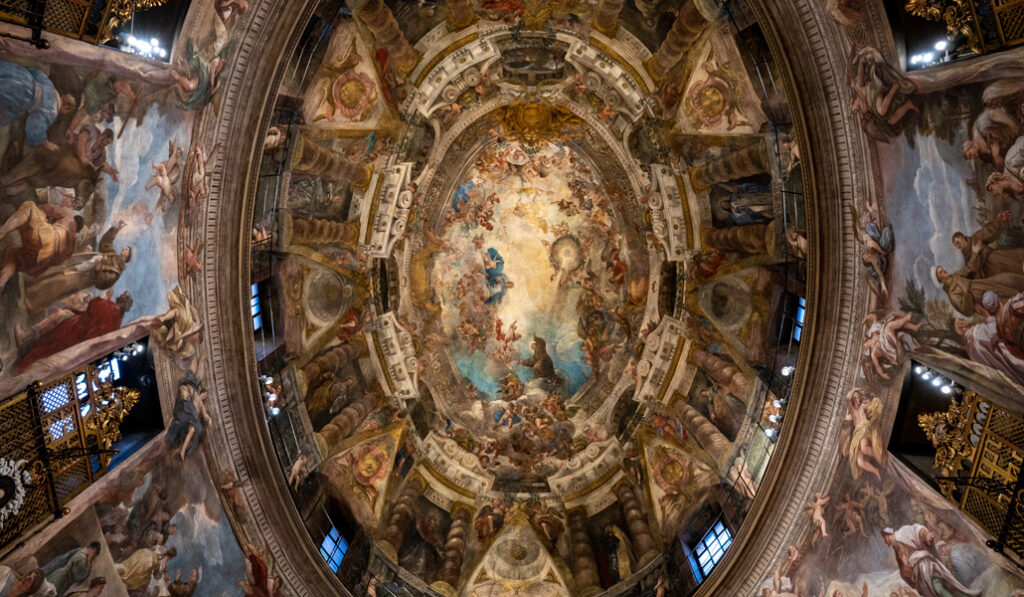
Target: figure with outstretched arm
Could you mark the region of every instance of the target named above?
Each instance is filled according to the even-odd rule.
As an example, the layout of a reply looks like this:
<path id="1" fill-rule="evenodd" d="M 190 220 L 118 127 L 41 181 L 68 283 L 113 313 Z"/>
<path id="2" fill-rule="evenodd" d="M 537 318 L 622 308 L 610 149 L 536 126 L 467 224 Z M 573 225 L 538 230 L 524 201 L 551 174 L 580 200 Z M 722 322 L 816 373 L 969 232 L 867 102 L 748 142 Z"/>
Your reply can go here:
<path id="1" fill-rule="evenodd" d="M 17 271 L 35 276 L 52 266 L 59 265 L 72 256 L 74 250 L 76 233 L 83 228 L 84 221 L 80 216 L 75 215 L 70 207 L 47 204 L 38 205 L 29 201 L 22 204 L 7 220 L 0 228 L 0 242 L 17 229 L 20 235 L 20 244 L 8 247 L 4 253 L 0 273 L 0 293 L 11 278 Z"/>
<path id="2" fill-rule="evenodd" d="M 494 304 L 500 302 L 504 297 L 508 289 L 514 286 L 503 272 L 504 264 L 504 259 L 495 248 L 488 248 L 486 252 L 483 256 L 484 266 L 484 271 L 486 278 L 486 283 L 491 292 L 490 296 L 485 300 L 485 304 Z"/>

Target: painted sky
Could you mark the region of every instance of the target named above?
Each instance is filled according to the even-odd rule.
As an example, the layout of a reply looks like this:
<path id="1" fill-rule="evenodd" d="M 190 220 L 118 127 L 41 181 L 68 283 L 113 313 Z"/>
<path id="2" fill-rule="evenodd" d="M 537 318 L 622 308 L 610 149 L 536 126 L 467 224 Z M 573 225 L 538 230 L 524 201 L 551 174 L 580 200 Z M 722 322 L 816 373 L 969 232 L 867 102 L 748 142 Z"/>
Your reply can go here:
<path id="1" fill-rule="evenodd" d="M 598 191 L 600 180 L 591 168 L 565 148 L 551 143 L 530 157 L 514 144 L 485 153 L 466 175 L 461 186 L 469 200 L 453 200 L 443 234 L 449 246 L 445 258 L 438 261 L 433 273 L 443 309 L 442 319 L 459 372 L 490 398 L 498 398 L 499 381 L 512 372 L 524 382 L 533 378 L 532 370 L 517 363 L 531 356 L 530 339 L 535 335 L 544 339 L 558 374 L 565 379 L 564 396 L 568 397 L 579 391 L 594 374 L 585 357 L 578 304 L 585 291 L 581 278 L 589 271 L 596 277 L 595 292 L 601 296 L 603 310 L 610 311 L 621 304 L 625 285 L 611 282 L 603 255 L 609 247 L 625 247 L 625 240 L 619 235 L 606 197 Z M 514 323 L 522 337 L 505 347 L 498 336 L 497 325 L 500 320 L 503 334 Z M 491 249 L 503 262 L 500 282 L 486 273 Z M 606 326 L 608 340 L 614 344 L 622 332 L 609 314 Z M 558 246 L 566 248 L 567 254 L 552 258 L 555 242 L 567 238 Z M 466 334 L 479 332 L 483 339 L 477 345 L 466 339 Z M 496 168 L 489 160 L 509 160 L 506 169 Z M 502 296 L 496 296 L 507 279 L 508 285 Z M 481 215 L 471 219 L 466 213 Z"/>
<path id="2" fill-rule="evenodd" d="M 892 174 L 890 187 L 887 191 L 888 213 L 896 237 L 895 251 L 897 266 L 893 280 L 897 296 L 905 296 L 905 279 L 910 278 L 923 287 L 929 300 L 946 296 L 932 278 L 931 268 L 936 265 L 942 265 L 952 272 L 963 266 L 963 256 L 951 243 L 952 234 L 959 230 L 970 234 L 980 228 L 974 208 L 977 198 L 967 182 L 973 175 L 969 165 L 960 154 L 959 147 L 965 137 L 962 130 L 952 145 L 935 136 L 917 136 L 914 149 L 902 138 L 896 140 L 902 152 L 902 167 Z"/>

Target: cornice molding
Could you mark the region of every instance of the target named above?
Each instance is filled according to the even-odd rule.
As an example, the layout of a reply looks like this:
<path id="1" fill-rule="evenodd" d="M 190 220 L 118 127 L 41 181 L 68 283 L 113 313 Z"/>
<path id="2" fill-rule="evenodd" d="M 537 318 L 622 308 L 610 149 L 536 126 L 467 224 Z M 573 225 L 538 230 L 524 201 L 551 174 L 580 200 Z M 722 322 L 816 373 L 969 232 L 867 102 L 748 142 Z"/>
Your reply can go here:
<path id="1" fill-rule="evenodd" d="M 286 485 L 264 417 L 251 327 L 245 325 L 250 273 L 250 234 L 262 141 L 287 63 L 280 58 L 291 55 L 318 1 L 314 0 L 262 0 L 251 3 L 246 28 L 235 34 L 237 49 L 229 70 L 223 74 L 218 110 L 207 109 L 195 130 L 193 142 L 201 140 L 206 147 L 224 147 L 210 178 L 210 197 L 196 221 L 179 227 L 179 243 L 201 237 L 206 247 L 202 272 L 193 293 L 204 322 L 205 381 L 210 391 L 208 408 L 214 421 L 207 436 L 207 449 L 212 477 L 220 479 L 220 471 L 233 471 L 247 521 L 235 530 L 241 540 L 261 547 L 273 575 L 281 580 L 284 594 L 316 597 L 351 594 L 328 569 L 310 539 Z"/>
<path id="2" fill-rule="evenodd" d="M 785 557 L 788 546 L 797 544 L 811 525 L 804 509 L 816 491 L 827 491 L 842 456 L 837 438 L 846 410 L 842 400 L 859 376 L 860 324 L 868 309 L 868 293 L 860 272 L 851 210 L 877 192 L 873 153 L 855 115 L 849 110 L 849 89 L 846 78 L 849 45 L 840 27 L 812 0 L 748 0 L 769 44 L 788 102 L 803 166 L 808 235 L 814 250 L 808 257 L 808 312 L 811 319 L 805 324 L 805 337 L 784 431 L 760 489 L 726 559 L 695 595 L 755 595 Z M 877 21 L 877 6 L 870 6 L 871 17 Z M 882 23 L 874 31 L 888 32 Z"/>

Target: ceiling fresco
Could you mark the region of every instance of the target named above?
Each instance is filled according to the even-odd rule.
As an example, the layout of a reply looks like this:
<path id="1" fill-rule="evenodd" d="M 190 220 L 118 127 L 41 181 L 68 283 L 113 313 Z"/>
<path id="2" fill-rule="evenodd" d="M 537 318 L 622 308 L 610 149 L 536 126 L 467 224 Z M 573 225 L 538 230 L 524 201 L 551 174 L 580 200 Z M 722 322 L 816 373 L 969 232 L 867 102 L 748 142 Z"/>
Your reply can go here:
<path id="1" fill-rule="evenodd" d="M 414 10 L 410 3 L 369 3 L 326 20 L 317 16 L 297 54 L 305 78 L 285 80 L 272 126 L 288 138 L 263 170 L 266 177 L 289 173 L 277 210 L 256 215 L 281 232 L 271 240 L 284 257 L 270 283 L 284 290 L 285 366 L 276 373 L 303 398 L 296 409 L 285 408 L 302 455 L 290 469 L 300 509 L 333 503 L 337 517 L 354 521 L 367 558 L 389 569 L 378 581 L 410 574 L 441 595 L 477 595 L 496 590 L 542 595 L 591 594 L 622 582 L 659 583 L 659 554 L 674 553 L 673 538 L 727 518 L 737 528 L 771 457 L 783 410 L 764 381 L 797 359 L 775 336 L 787 299 L 804 284 L 782 227 L 803 239 L 804 207 L 781 202 L 782 188 L 799 188 L 799 156 L 776 149 L 795 140 L 767 126 L 767 111 L 743 60 L 740 41 L 725 21 L 691 3 L 642 23 L 643 40 L 617 21 L 611 4 L 449 2 Z M 661 41 L 677 20 L 674 40 Z"/>
<path id="2" fill-rule="evenodd" d="M 0 386 L 31 410 L 29 382 L 71 375 L 146 337 L 165 427 L 109 474 L 75 485 L 59 517 L 0 547 L 0 595 L 288 596 L 324 586 L 353 594 L 413 597 L 694 595 L 708 575 L 699 545 L 742 545 L 744 562 L 775 558 L 756 574 L 722 561 L 761 597 L 960 595 L 1020 597 L 1024 582 L 1009 560 L 986 547 L 987 531 L 936 490 L 919 454 L 896 454 L 888 436 L 901 415 L 900 388 L 919 362 L 984 391 L 990 412 L 1021 414 L 1024 227 L 1022 48 L 907 73 L 891 43 L 880 0 L 817 2 L 799 28 L 825 25 L 830 52 L 820 64 L 841 64 L 838 116 L 815 104 L 796 115 L 787 90 L 816 91 L 768 49 L 780 34 L 743 0 L 320 0 L 310 4 L 263 0 L 194 0 L 167 64 L 54 35 L 46 51 L 16 36 L 0 38 L 0 315 Z M 11 460 L 0 444 L 0 531 L 43 486 L 27 482 L 50 464 Z M 846 138 L 823 155 L 802 155 L 822 138 L 804 124 L 827 118 Z M 837 282 L 857 311 L 823 314 L 815 303 Z M 777 444 L 788 474 L 796 459 L 814 461 L 813 479 L 780 476 Z M 14 401 L 0 403 L 2 431 L 15 434 Z M 776 555 L 748 553 L 770 526 Z M 830 351 L 843 352 L 847 369 L 819 372 Z M 805 381 L 845 372 L 845 385 L 804 387 Z M 246 62 L 263 42 L 274 48 L 257 68 Z M 820 250 L 834 234 L 855 256 Z M 757 2 L 758 10 L 794 9 L 798 1 Z M 851 158 L 834 178 L 817 166 Z M 275 525 L 305 526 L 282 541 Z M 852 322 L 851 337 L 830 334 Z M 815 341 L 815 362 L 800 350 Z"/>
<path id="3" fill-rule="evenodd" d="M 521 475 L 542 478 L 555 471 L 563 460 L 573 453 L 573 439 L 586 430 L 588 439 L 605 439 L 603 430 L 587 429 L 586 418 L 597 404 L 584 395 L 615 384 L 635 356 L 630 341 L 642 315 L 647 276 L 646 252 L 631 253 L 620 218 L 596 168 L 568 142 L 559 141 L 531 147 L 520 142 L 504 140 L 487 145 L 457 185 L 441 224 L 440 240 L 443 245 L 430 275 L 442 309 L 437 323 L 444 336 L 432 348 L 448 352 L 438 360 L 452 359 L 463 382 L 462 395 L 448 396 L 438 407 L 453 427 L 470 432 L 481 444 L 477 454 L 492 468 L 515 467 Z M 639 281 L 641 294 L 630 297 L 630 289 Z"/>

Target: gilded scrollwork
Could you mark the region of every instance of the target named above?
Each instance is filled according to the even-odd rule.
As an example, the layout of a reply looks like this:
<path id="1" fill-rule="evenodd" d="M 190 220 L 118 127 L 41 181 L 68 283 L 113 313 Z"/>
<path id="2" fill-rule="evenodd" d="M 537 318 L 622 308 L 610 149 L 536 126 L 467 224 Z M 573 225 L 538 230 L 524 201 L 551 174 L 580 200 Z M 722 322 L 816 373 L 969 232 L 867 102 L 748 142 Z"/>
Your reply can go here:
<path id="1" fill-rule="evenodd" d="M 923 413 L 918 416 L 918 423 L 928 439 L 936 449 L 936 453 L 933 467 L 940 472 L 941 477 L 956 477 L 963 467 L 963 462 L 972 460 L 975 453 L 975 447 L 970 440 L 972 419 L 978 405 L 979 397 L 976 393 L 970 391 L 965 393 L 962 400 L 952 399 L 948 410 L 944 412 Z M 953 500 L 954 482 L 947 480 L 940 480 L 939 485 L 942 492 L 947 498 Z"/>
<path id="2" fill-rule="evenodd" d="M 981 41 L 977 35 L 970 5 L 970 0 L 907 0 L 905 7 L 908 13 L 929 20 L 945 23 L 949 36 L 953 38 L 962 36 L 966 38 L 971 49 L 978 53 L 982 52 Z"/>

